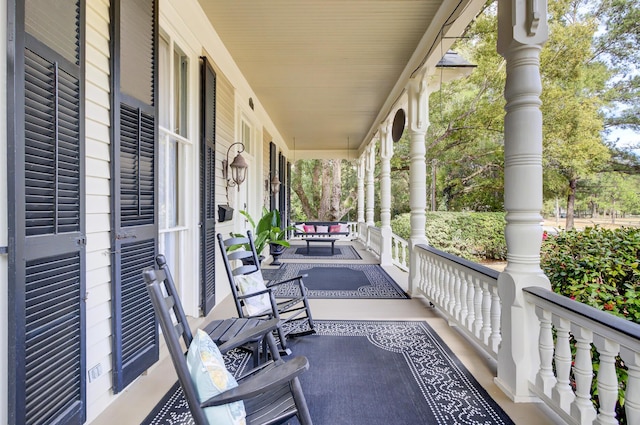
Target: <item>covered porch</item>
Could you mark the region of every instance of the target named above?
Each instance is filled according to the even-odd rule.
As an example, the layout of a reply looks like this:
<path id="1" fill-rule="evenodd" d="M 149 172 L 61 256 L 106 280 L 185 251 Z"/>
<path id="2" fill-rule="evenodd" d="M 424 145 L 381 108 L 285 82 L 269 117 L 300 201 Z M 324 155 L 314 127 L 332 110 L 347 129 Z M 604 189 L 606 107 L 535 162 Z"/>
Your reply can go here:
<path id="1" fill-rule="evenodd" d="M 628 369 L 625 402 L 628 424 L 640 423 L 640 332 L 637 326 L 554 295 L 540 265 L 542 189 L 542 140 L 539 55 L 547 36 L 545 1 L 498 1 L 499 50 L 506 67 L 504 152 L 507 267 L 500 273 L 432 249 L 425 235 L 426 186 L 425 137 L 429 124 L 429 96 L 443 80 L 437 66 L 448 49 L 483 8 L 485 0 L 365 1 L 158 1 L 86 0 L 53 9 L 71 23 L 65 36 L 53 37 L 57 15 L 44 13 L 31 2 L 1 0 L 5 33 L 2 79 L 11 83 L 0 111 L 8 134 L 0 139 L 0 159 L 8 178 L 1 185 L 3 230 L 0 234 L 0 286 L 9 289 L 0 295 L 0 362 L 3 371 L 0 423 L 19 424 L 46 414 L 60 423 L 139 423 L 175 381 L 150 305 L 145 302 L 141 270 L 151 265 L 157 252 L 165 254 L 180 284 L 180 293 L 194 328 L 211 319 L 235 316 L 214 235 L 245 231 L 250 227 L 238 211 L 245 210 L 255 216 L 265 207 L 289 213 L 290 165 L 298 159 L 354 159 L 357 164 L 357 218 L 350 226 L 354 247 L 372 262 L 381 264 L 413 300 L 311 300 L 317 319 L 426 320 L 516 423 L 613 423 L 619 383 L 614 366 L 619 355 Z M 393 156 L 395 117 L 410 139 L 410 178 L 411 236 L 405 241 L 391 231 L 390 161 Z M 54 362 L 41 381 L 25 379 L 40 374 L 40 357 L 28 355 L 42 335 L 44 350 L 69 349 L 64 369 Z M 590 392 L 593 379 L 592 344 L 599 353 L 598 380 L 599 412 L 593 406 Z M 246 179 L 233 178 L 229 165 L 236 154 L 243 154 L 248 165 Z M 47 285 L 61 285 L 55 265 L 67 267 L 68 276 L 59 301 L 49 294 Z M 59 63 L 69 72 L 69 99 L 57 97 Z M 69 122 L 58 128 L 58 102 L 68 109 Z M 373 190 L 376 160 L 381 164 L 379 197 Z M 217 215 L 221 205 L 237 213 L 228 219 Z M 373 221 L 376 202 L 380 202 L 380 227 Z M 63 401 L 51 381 L 68 390 Z M 51 408 L 31 400 L 42 397 L 51 401 Z M 64 135 L 65 151 L 60 153 L 58 131 Z M 60 189 L 58 178 L 70 187 Z"/>
<path id="2" fill-rule="evenodd" d="M 541 403 L 525 404 L 515 403 L 505 396 L 495 384 L 496 362 L 481 348 L 469 340 L 458 328 L 450 326 L 446 318 L 422 295 L 409 299 L 310 299 L 314 320 L 424 321 L 436 332 L 462 362 L 489 394 L 516 424 L 532 424 L 541 425 L 563 423 L 552 412 Z M 115 423 L 138 424 L 142 422 L 175 382 L 177 378 L 169 357 L 161 354 L 162 360 L 137 381 L 128 388 L 124 394 L 91 423 L 97 425 L 106 425 Z M 193 328 L 201 327 L 211 320 L 220 319 L 235 316 L 236 312 L 231 297 L 227 297 L 208 316 L 190 320 Z M 361 241 L 340 241 L 339 246 L 353 246 L 363 260 L 358 263 L 379 264 L 379 258 Z M 407 290 L 408 273 L 395 266 L 382 267 L 399 285 L 403 290 Z M 308 260 L 309 265 L 319 262 L 326 262 L 326 260 Z M 306 403 L 313 404 L 314 399 L 308 399 Z M 264 270 L 271 270 L 268 264 Z M 166 351 L 164 345 L 160 351 Z"/>

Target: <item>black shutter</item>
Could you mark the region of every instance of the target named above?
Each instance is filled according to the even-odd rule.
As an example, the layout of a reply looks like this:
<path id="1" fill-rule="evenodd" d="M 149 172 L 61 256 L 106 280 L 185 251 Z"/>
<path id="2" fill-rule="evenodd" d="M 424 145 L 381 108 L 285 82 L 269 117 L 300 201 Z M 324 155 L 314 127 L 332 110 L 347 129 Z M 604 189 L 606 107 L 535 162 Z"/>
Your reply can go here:
<path id="1" fill-rule="evenodd" d="M 286 197 L 288 182 L 286 176 L 286 158 L 280 151 L 278 158 L 279 162 L 278 173 L 279 179 L 281 183 L 279 190 L 278 197 L 279 211 L 281 215 L 281 224 L 282 228 L 286 228 L 287 216 L 287 209 L 286 205 L 287 197 Z"/>
<path id="2" fill-rule="evenodd" d="M 9 370 L 9 424 L 82 424 L 86 416 L 85 290 L 84 131 L 84 54 L 83 50 L 84 2 L 38 2 L 26 0 L 9 2 L 9 18 L 13 32 L 9 38 L 8 52 L 10 68 L 7 88 L 9 109 L 8 124 L 9 154 L 9 231 L 11 244 L 9 248 Z M 53 29 L 50 23 L 59 23 Z"/>
<path id="3" fill-rule="evenodd" d="M 157 48 L 157 0 L 117 0 L 112 3 L 113 46 L 112 63 L 112 132 L 112 189 L 113 197 L 112 252 L 112 325 L 113 391 L 118 393 L 159 359 L 159 349 L 157 324 L 153 310 L 142 276 L 142 270 L 153 265 L 157 250 L 156 167 L 157 132 L 156 78 L 157 72 L 156 56 Z"/>
<path id="4" fill-rule="evenodd" d="M 277 148 L 273 142 L 270 142 L 269 147 L 269 181 L 271 181 L 276 174 Z M 268 196 L 269 194 L 270 206 L 270 210 L 277 209 L 276 198 L 269 190 Z"/>
<path id="5" fill-rule="evenodd" d="M 201 307 L 204 315 L 208 314 L 215 304 L 215 227 L 216 219 L 215 196 L 215 135 L 216 113 L 216 74 L 205 57 L 201 57 L 201 151 L 200 182 L 201 216 L 200 258 L 201 268 L 200 276 L 201 296 Z"/>

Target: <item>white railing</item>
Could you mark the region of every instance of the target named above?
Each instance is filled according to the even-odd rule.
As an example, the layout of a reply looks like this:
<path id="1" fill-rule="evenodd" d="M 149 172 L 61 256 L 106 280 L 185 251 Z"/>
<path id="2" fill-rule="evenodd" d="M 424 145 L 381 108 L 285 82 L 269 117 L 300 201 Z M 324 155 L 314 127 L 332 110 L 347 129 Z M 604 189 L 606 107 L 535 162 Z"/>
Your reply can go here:
<path id="1" fill-rule="evenodd" d="M 640 325 L 631 322 L 541 288 L 525 288 L 525 299 L 535 306 L 535 312 L 540 323 L 539 342 L 540 367 L 535 377 L 535 382 L 530 382 L 530 389 L 567 422 L 573 424 L 617 424 L 616 409 L 619 388 L 625 388 L 624 403 L 627 424 L 640 424 Z M 594 375 L 597 380 L 598 411 L 594 406 L 591 392 Z M 626 366 L 627 377 L 619 380 L 616 367 Z M 599 354 L 595 370 L 592 355 L 594 351 Z"/>
<path id="2" fill-rule="evenodd" d="M 529 384 L 530 391 L 552 409 L 568 424 L 619 424 L 616 409 L 620 388 L 624 388 L 624 411 L 627 424 L 640 424 L 640 325 L 623 319 L 539 287 L 531 287 L 524 290 L 525 299 L 539 322 L 539 328 L 530 330 L 538 336 L 540 366 Z M 437 307 L 452 325 L 456 326 L 497 360 L 498 347 L 501 340 L 500 328 L 501 306 L 497 286 L 498 272 L 425 245 L 417 245 L 415 252 L 415 289 Z M 597 382 L 596 391 L 599 408 L 595 408 L 592 393 L 592 382 Z"/>
<path id="3" fill-rule="evenodd" d="M 501 340 L 500 325 L 501 307 L 497 285 L 498 272 L 478 264 L 474 263 L 425 245 L 417 245 L 416 250 L 416 264 L 411 267 L 417 267 L 416 274 L 416 290 L 423 295 L 444 314 L 450 324 L 457 326 L 470 338 L 486 350 L 493 358 L 497 360 L 498 347 Z"/>
<path id="4" fill-rule="evenodd" d="M 367 227 L 367 245 L 366 243 L 367 248 L 380 257 L 382 250 L 382 236 L 380 228 L 371 226 Z"/>
<path id="5" fill-rule="evenodd" d="M 393 233 L 392 232 L 391 252 L 392 258 L 392 262 L 395 266 L 404 271 L 409 271 L 409 249 L 408 242 L 404 239 Z"/>
<path id="6" fill-rule="evenodd" d="M 358 222 L 347 222 L 347 224 L 349 231 L 349 236 L 348 236 L 350 240 L 357 239 L 358 237 Z"/>

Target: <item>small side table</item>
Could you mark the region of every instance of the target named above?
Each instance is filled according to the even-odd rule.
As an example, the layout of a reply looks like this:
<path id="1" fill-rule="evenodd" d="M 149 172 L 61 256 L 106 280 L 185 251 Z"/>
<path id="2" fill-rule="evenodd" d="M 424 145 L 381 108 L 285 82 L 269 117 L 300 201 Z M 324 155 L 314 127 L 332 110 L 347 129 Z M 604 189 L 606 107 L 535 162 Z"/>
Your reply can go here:
<path id="1" fill-rule="evenodd" d="M 331 255 L 334 255 L 334 248 L 335 242 L 338 240 L 335 238 L 304 238 L 302 239 L 306 242 L 307 250 L 307 255 L 309 255 L 310 251 L 310 242 L 319 243 L 331 243 Z"/>

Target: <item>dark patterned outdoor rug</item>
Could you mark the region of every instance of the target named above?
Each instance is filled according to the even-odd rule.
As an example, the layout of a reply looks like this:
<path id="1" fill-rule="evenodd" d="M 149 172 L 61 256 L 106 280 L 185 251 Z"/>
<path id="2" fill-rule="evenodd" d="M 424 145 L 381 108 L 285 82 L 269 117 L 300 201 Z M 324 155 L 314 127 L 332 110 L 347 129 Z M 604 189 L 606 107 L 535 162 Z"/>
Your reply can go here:
<path id="1" fill-rule="evenodd" d="M 303 281 L 308 290 L 307 298 L 334 298 L 403 299 L 410 298 L 379 265 L 363 264 L 334 264 L 286 263 L 276 271 L 272 271 L 266 276 L 263 271 L 263 277 L 268 280 L 283 280 L 300 275 L 307 274 Z M 288 297 L 297 295 L 297 287 L 293 284 L 286 284 L 277 287 L 274 291 L 275 297 Z"/>
<path id="2" fill-rule="evenodd" d="M 300 378 L 312 419 L 318 425 L 339 424 L 354 425 L 439 424 L 480 424 L 487 425 L 514 424 L 510 419 L 481 386 L 426 322 L 382 321 L 316 321 L 317 334 L 291 340 L 292 355 L 304 355 L 309 359 L 310 367 Z M 143 423 L 144 425 L 193 424 L 179 389 L 172 389 L 166 400 L 160 403 Z M 294 418 L 290 425 L 299 423 Z"/>
<path id="3" fill-rule="evenodd" d="M 329 243 L 324 246 L 310 246 L 308 255 L 306 246 L 294 245 L 286 249 L 286 250 L 280 257 L 281 261 L 283 259 L 335 259 L 346 260 L 361 259 L 361 257 L 355 249 L 351 246 L 334 246 L 334 255 L 331 254 L 331 247 Z"/>

